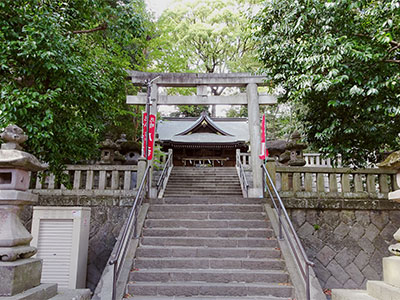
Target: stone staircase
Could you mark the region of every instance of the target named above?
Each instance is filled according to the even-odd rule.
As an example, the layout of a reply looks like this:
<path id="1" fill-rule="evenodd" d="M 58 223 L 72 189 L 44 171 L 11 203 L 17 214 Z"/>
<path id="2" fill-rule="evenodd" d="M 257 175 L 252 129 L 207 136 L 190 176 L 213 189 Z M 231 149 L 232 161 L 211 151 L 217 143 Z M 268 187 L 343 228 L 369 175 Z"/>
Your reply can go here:
<path id="1" fill-rule="evenodd" d="M 235 167 L 195 168 L 197 167 L 173 167 L 164 195 L 165 196 L 179 196 L 184 195 L 189 197 L 196 196 L 212 196 L 217 194 L 220 195 L 242 195 L 239 179 L 237 175 Z"/>
<path id="2" fill-rule="evenodd" d="M 167 186 L 167 194 L 164 198 L 151 200 L 150 207 L 144 227 L 140 245 L 137 251 L 134 265 L 127 287 L 127 297 L 134 300 L 157 299 L 221 299 L 244 299 L 285 300 L 292 299 L 294 290 L 290 283 L 277 241 L 271 226 L 263 210 L 261 199 L 248 199 L 242 198 L 235 168 L 219 168 L 222 170 L 211 170 L 199 169 L 197 174 L 193 167 L 186 171 L 178 167 L 172 174 Z M 207 181 L 212 182 L 212 187 L 208 187 Z M 227 184 L 229 188 L 219 189 Z"/>

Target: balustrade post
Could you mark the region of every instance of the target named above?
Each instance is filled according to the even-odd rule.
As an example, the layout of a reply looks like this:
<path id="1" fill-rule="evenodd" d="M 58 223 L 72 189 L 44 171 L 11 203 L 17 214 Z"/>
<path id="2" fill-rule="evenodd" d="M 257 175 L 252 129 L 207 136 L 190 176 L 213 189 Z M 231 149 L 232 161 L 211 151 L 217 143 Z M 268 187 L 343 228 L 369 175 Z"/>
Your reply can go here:
<path id="1" fill-rule="evenodd" d="M 137 180 L 136 185 L 137 190 L 138 189 L 139 189 L 140 184 L 143 178 L 146 168 L 146 158 L 142 156 L 138 159 Z"/>
<path id="2" fill-rule="evenodd" d="M 267 157 L 266 162 L 266 168 L 269 174 L 274 185 L 277 186 L 276 181 L 276 163 L 275 158 L 269 157 Z M 267 182 L 268 186 L 272 192 L 272 187 L 268 181 Z"/>

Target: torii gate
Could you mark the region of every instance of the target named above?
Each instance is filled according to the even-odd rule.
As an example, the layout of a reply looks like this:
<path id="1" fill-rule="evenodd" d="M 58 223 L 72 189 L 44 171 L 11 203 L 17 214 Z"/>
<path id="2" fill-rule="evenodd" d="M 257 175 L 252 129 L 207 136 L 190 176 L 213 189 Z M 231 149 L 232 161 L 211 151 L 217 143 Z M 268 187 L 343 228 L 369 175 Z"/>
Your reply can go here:
<path id="1" fill-rule="evenodd" d="M 264 86 L 268 84 L 266 76 L 256 76 L 245 73 L 153 73 L 144 72 L 129 71 L 129 76 L 134 86 L 141 86 L 145 85 L 147 81 L 153 80 L 151 86 L 151 106 L 150 110 L 151 114 L 157 114 L 157 105 L 248 105 L 248 111 L 249 133 L 250 139 L 251 163 L 253 182 L 253 186 L 249 188 L 249 197 L 263 197 L 262 185 L 263 187 L 262 176 L 261 161 L 258 156 L 260 147 L 260 122 L 259 105 L 269 105 L 277 103 L 277 96 L 269 95 L 259 95 L 258 90 L 258 86 Z M 197 94 L 190 96 L 179 96 L 159 95 L 158 87 L 197 87 Z M 207 95 L 207 87 L 246 87 L 246 93 L 241 93 L 237 95 L 225 96 L 211 96 Z M 127 95 L 127 104 L 136 105 L 146 105 L 146 95 L 137 95 L 135 96 Z"/>

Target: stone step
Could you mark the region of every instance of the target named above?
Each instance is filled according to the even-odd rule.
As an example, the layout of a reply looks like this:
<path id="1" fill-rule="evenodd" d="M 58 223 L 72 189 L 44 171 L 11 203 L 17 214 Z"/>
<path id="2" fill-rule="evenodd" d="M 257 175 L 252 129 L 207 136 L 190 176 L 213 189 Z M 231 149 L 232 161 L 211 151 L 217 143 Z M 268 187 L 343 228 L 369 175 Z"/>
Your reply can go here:
<path id="1" fill-rule="evenodd" d="M 163 212 L 157 211 L 149 211 L 147 217 L 149 219 L 172 219 L 176 220 L 179 219 L 184 220 L 182 219 L 191 220 L 233 220 L 231 219 L 238 220 L 263 220 L 266 218 L 265 213 L 257 212 L 173 212 L 167 211 Z"/>
<path id="2" fill-rule="evenodd" d="M 177 228 L 181 227 L 182 228 L 265 228 L 266 226 L 270 228 L 270 224 L 269 221 L 263 220 L 185 220 L 163 219 L 147 219 L 145 222 L 145 227 L 156 227 Z"/>
<path id="3" fill-rule="evenodd" d="M 223 183 L 232 184 L 239 184 L 240 182 L 237 176 L 235 177 L 226 175 L 218 177 L 192 176 L 189 175 L 185 176 L 170 176 L 169 181 L 168 179 L 168 184 L 178 184 L 176 183 L 193 184 L 199 183 L 206 184 L 225 184 Z"/>
<path id="4" fill-rule="evenodd" d="M 285 266 L 281 259 L 251 259 L 229 258 L 222 259 L 218 258 L 195 258 L 197 259 L 189 258 L 139 258 L 135 260 L 135 267 L 138 269 L 161 269 L 170 268 L 186 270 L 187 269 L 237 269 L 237 273 L 244 269 L 251 270 L 283 270 Z"/>
<path id="5" fill-rule="evenodd" d="M 281 258 L 281 251 L 274 248 L 244 248 L 246 247 L 238 248 L 225 247 L 223 248 L 215 247 L 211 248 L 207 247 L 180 247 L 178 246 L 162 247 L 141 245 L 137 250 L 136 257 L 157 257 L 155 258 L 164 257 L 189 257 L 196 258 L 194 257 L 215 258 Z"/>
<path id="6" fill-rule="evenodd" d="M 57 295 L 57 284 L 42 283 L 37 286 L 26 290 L 20 293 L 16 294 L 12 296 L 3 296 L 5 297 L 0 296 L 0 299 L 5 300 L 47 300 L 52 298 Z M 28 276 L 31 275 L 26 272 L 23 277 L 21 273 L 16 280 L 19 281 L 24 280 L 24 276 Z M 8 274 L 0 274 L 0 278 L 4 279 L 4 277 L 7 278 Z M 4 281 L 0 281 L 0 285 L 4 284 Z"/>
<path id="7" fill-rule="evenodd" d="M 218 182 L 208 182 L 210 183 L 204 182 L 186 182 L 178 181 L 174 182 L 168 182 L 167 188 L 182 188 L 180 187 L 190 188 L 207 189 L 212 188 L 219 189 L 236 188 L 240 187 L 240 183 L 238 182 L 222 182 L 224 183 Z"/>
<path id="8" fill-rule="evenodd" d="M 233 284 L 211 283 L 178 282 L 172 283 L 152 282 L 148 283 L 142 282 L 141 283 L 129 284 L 127 289 L 129 294 L 138 295 L 157 296 L 155 295 L 166 296 L 204 296 L 202 295 L 211 296 L 209 295 L 218 296 L 263 296 L 268 295 L 278 297 L 290 297 L 292 294 L 292 286 L 281 285 L 277 284 L 266 284 L 235 283 Z"/>
<path id="9" fill-rule="evenodd" d="M 369 296 L 374 297 L 380 300 L 396 300 L 400 299 L 400 288 L 397 287 L 390 284 L 388 284 L 383 281 L 374 281 L 371 280 L 367 281 L 367 292 Z"/>
<path id="10" fill-rule="evenodd" d="M 166 204 L 160 205 L 156 204 L 150 206 L 149 211 L 163 211 L 167 212 L 168 211 L 181 212 L 185 211 L 190 212 L 202 212 L 206 211 L 217 212 L 221 211 L 228 212 L 262 212 L 263 210 L 262 206 L 258 204 L 206 204 L 208 205 L 202 204 L 188 204 L 184 205 L 176 204 Z"/>
<path id="11" fill-rule="evenodd" d="M 381 300 L 376 298 L 369 295 L 368 294 L 366 290 L 346 289 L 332 289 L 332 300 Z M 385 298 L 385 300 L 392 300 L 389 298 Z"/>
<path id="12" fill-rule="evenodd" d="M 143 235 L 147 237 L 151 236 L 166 237 L 221 237 L 226 238 L 230 237 L 247 238 L 255 238 L 253 237 L 262 238 L 266 238 L 273 237 L 274 233 L 272 229 L 225 229 L 193 229 L 171 228 L 144 228 Z"/>
<path id="13" fill-rule="evenodd" d="M 90 300 L 91 298 L 91 293 L 90 289 L 73 289 L 59 288 L 56 296 L 50 299 L 51 300 Z"/>
<path id="14" fill-rule="evenodd" d="M 215 195 L 211 197 L 201 197 L 197 196 L 191 197 L 179 195 L 171 197 L 167 196 L 161 199 L 158 198 L 151 199 L 151 204 L 261 204 L 265 202 L 265 199 L 255 198 L 244 198 L 240 196 L 221 196 Z"/>
<path id="15" fill-rule="evenodd" d="M 191 296 L 189 300 L 293 300 L 293 298 L 272 297 L 254 296 L 249 297 L 245 296 L 239 297 L 235 297 L 229 296 L 230 297 L 219 296 L 207 296 L 195 297 Z M 164 296 L 135 296 L 131 297 L 128 297 L 123 299 L 145 300 L 188 300 L 188 297 L 180 297 L 170 296 L 172 297 Z"/>
<path id="16" fill-rule="evenodd" d="M 169 197 L 186 196 L 187 197 L 196 197 L 200 196 L 211 197 L 217 194 L 220 195 L 230 196 L 228 195 L 236 196 L 241 195 L 242 193 L 238 191 L 231 192 L 225 191 L 227 192 L 217 192 L 219 193 L 207 191 L 207 192 L 196 191 L 190 192 L 183 190 L 181 191 L 176 191 L 170 192 L 166 191 L 164 195 L 168 196 Z"/>
<path id="17" fill-rule="evenodd" d="M 266 247 L 278 247 L 277 239 L 273 238 L 268 239 L 264 238 L 205 238 L 199 237 L 195 238 L 185 237 L 152 237 L 144 236 L 141 241 L 142 245 L 163 246 L 180 246 L 203 247 Z"/>
<path id="18" fill-rule="evenodd" d="M 208 270 L 190 269 L 183 270 L 179 269 L 141 269 L 138 271 L 131 272 L 130 277 L 131 281 L 139 282 L 146 281 L 150 282 L 155 281 L 168 282 L 172 282 L 176 281 L 180 282 L 189 281 L 202 282 L 217 283 L 244 282 L 251 283 L 260 282 L 277 283 L 288 282 L 289 278 L 288 274 L 286 272 L 278 270 L 273 270 L 263 271 L 259 270 L 215 269 Z"/>
<path id="19" fill-rule="evenodd" d="M 219 194 L 225 192 L 233 191 L 237 192 L 241 192 L 241 188 L 239 185 L 235 186 L 222 187 L 208 186 L 209 187 L 193 186 L 181 185 L 179 186 L 167 186 L 166 191 L 173 192 L 192 192 L 194 191 L 204 193 L 210 192 L 212 193 Z"/>

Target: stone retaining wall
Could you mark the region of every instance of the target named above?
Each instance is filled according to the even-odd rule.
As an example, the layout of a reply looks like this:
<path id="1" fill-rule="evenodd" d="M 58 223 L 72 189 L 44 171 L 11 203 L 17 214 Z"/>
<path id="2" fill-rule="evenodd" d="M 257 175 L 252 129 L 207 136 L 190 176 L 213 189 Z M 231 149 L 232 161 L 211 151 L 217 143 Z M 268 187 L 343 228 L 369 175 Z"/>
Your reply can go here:
<path id="1" fill-rule="evenodd" d="M 400 210 L 394 207 L 390 210 L 343 209 L 339 210 L 329 209 L 304 209 L 292 208 L 287 210 L 309 257 L 315 264 L 314 270 L 323 288 L 365 288 L 367 280 L 382 280 L 382 258 L 391 255 L 388 251 L 388 246 L 394 243 L 393 235 L 400 226 Z"/>

